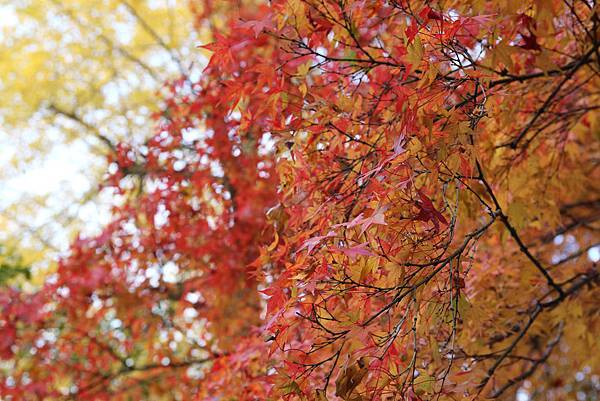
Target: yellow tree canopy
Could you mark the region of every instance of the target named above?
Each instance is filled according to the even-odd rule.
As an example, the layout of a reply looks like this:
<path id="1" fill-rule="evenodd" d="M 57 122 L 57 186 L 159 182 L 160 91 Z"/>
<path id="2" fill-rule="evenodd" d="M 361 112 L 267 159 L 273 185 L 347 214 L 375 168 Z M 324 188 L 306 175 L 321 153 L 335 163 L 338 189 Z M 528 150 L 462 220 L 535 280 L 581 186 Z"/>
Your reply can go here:
<path id="1" fill-rule="evenodd" d="M 0 143 L 3 147 L 3 154 L 0 158 L 0 181 L 4 191 L 0 204 L 3 220 L 0 229 L 0 242 L 20 243 L 28 248 L 27 254 L 40 253 L 32 260 L 42 262 L 47 251 L 63 250 L 76 230 L 81 229 L 82 218 L 99 223 L 99 214 L 105 217 L 110 196 L 99 196 L 98 182 L 106 168 L 106 161 L 118 142 L 125 137 L 142 145 L 155 129 L 150 115 L 161 108 L 156 95 L 168 81 L 183 75 L 193 78 L 198 75 L 198 63 L 203 57 L 197 53 L 191 55 L 202 31 L 192 29 L 193 22 L 187 2 L 180 0 L 16 0 L 0 6 Z"/>

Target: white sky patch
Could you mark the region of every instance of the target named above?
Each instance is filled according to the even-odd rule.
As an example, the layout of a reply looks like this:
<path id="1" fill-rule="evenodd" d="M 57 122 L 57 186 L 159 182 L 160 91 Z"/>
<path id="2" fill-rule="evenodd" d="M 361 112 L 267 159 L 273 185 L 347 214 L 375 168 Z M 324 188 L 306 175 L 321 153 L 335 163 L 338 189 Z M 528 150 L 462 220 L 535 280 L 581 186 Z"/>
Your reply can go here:
<path id="1" fill-rule="evenodd" d="M 274 150 L 276 142 L 272 136 L 271 133 L 267 132 L 261 136 L 258 152 L 258 154 L 262 156 L 266 155 L 270 153 Z"/>
<path id="2" fill-rule="evenodd" d="M 203 298 L 200 292 L 196 291 L 194 292 L 190 292 L 186 294 L 185 299 L 187 301 L 192 304 L 195 304 L 203 300 Z"/>
<path id="3" fill-rule="evenodd" d="M 183 314 L 184 320 L 189 323 L 193 321 L 198 315 L 198 313 L 194 308 L 188 307 L 189 308 L 185 308 Z"/>
<path id="4" fill-rule="evenodd" d="M 177 264 L 176 265 L 173 261 L 169 261 L 163 265 L 163 281 L 167 282 L 168 283 L 176 283 L 178 280 L 177 276 L 179 272 L 179 268 Z"/>
<path id="5" fill-rule="evenodd" d="M 0 5 L 0 29 L 5 28 L 11 28 L 15 27 L 18 23 L 18 17 L 15 11 L 14 5 L 5 4 L 7 5 Z"/>
<path id="6" fill-rule="evenodd" d="M 17 201 L 22 194 L 37 195 L 43 195 L 63 189 L 67 186 L 80 195 L 90 190 L 90 181 L 83 173 L 78 172 L 80 166 L 88 163 L 87 146 L 82 143 L 74 143 L 69 145 L 56 146 L 52 151 L 45 162 L 34 168 L 28 170 L 4 182 L 0 199 L 0 205 L 5 206 L 10 203 Z M 16 152 L 12 148 L 12 153 Z"/>
<path id="7" fill-rule="evenodd" d="M 530 399 L 529 393 L 524 389 L 522 388 L 518 390 L 515 399 L 516 397 L 516 401 L 529 401 Z"/>
<path id="8" fill-rule="evenodd" d="M 157 228 L 161 228 L 162 227 L 168 223 L 169 212 L 163 204 L 159 205 L 158 210 L 154 216 L 154 223 Z"/>
<path id="9" fill-rule="evenodd" d="M 145 274 L 146 278 L 148 279 L 151 286 L 151 287 L 156 288 L 159 286 L 160 272 L 157 266 L 151 266 L 146 269 Z"/>

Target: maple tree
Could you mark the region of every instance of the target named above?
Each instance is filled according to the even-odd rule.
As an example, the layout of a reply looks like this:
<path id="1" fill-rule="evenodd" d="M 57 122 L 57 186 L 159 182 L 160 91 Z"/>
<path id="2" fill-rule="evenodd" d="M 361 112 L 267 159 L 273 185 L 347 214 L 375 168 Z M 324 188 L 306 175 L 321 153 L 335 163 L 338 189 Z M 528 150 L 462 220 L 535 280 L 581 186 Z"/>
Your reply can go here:
<path id="1" fill-rule="evenodd" d="M 122 141 L 110 157 L 115 168 L 105 184 L 129 198 L 113 210 L 114 219 L 99 236 L 77 239 L 53 276 L 34 294 L 6 287 L 1 294 L 0 356 L 6 366 L 0 392 L 5 399 L 348 400 L 398 400 L 511 399 L 518 390 L 532 399 L 571 399 L 576 392 L 593 395 L 598 389 L 599 358 L 593 352 L 599 328 L 597 264 L 589 255 L 598 250 L 598 200 L 599 16 L 595 1 L 461 1 L 274 0 L 270 2 L 192 0 L 197 29 L 211 29 L 215 40 L 201 47 L 213 54 L 197 84 L 183 77 L 170 83 L 163 110 L 156 114 L 156 134 L 142 146 Z M 134 174 L 140 183 L 133 193 L 124 182 Z"/>

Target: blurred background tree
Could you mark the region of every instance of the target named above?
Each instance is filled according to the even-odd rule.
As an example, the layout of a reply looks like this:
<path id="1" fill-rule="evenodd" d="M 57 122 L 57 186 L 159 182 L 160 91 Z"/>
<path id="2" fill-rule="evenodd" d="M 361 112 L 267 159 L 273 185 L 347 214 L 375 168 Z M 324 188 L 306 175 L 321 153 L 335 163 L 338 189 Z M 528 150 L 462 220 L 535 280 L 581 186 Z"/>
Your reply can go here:
<path id="1" fill-rule="evenodd" d="M 191 53 L 203 30 L 193 29 L 189 4 L 183 0 L 3 0 L 0 5 L 0 144 L 3 150 L 0 156 L 0 243 L 8 244 L 6 249 L 20 250 L 35 273 L 51 270 L 54 258 L 64 251 L 76 232 L 82 229 L 94 231 L 109 219 L 110 204 L 119 200 L 99 187 L 98 182 L 109 168 L 107 164 L 116 144 L 126 136 L 128 142 L 142 144 L 154 130 L 154 120 L 148 117 L 161 108 L 157 94 L 167 82 L 185 75 L 191 80 L 199 77 L 199 52 Z M 1 276 L 13 274 L 3 270 Z"/>

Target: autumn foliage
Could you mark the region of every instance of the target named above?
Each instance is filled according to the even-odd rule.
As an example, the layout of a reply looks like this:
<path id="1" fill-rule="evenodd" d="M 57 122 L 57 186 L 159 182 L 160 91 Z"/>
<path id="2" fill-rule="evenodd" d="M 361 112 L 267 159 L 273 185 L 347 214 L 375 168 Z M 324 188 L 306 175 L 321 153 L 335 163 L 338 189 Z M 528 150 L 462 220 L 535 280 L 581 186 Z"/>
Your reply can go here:
<path id="1" fill-rule="evenodd" d="M 156 133 L 144 146 L 122 143 L 108 156 L 115 167 L 102 185 L 114 187 L 125 200 L 113 210 L 114 220 L 96 237 L 78 239 L 44 287 L 34 294 L 5 287 L 0 294 L 0 357 L 3 361 L 0 395 L 4 400 L 412 400 L 513 399 L 517 389 L 540 401 L 572 399 L 577 392 L 592 394 L 598 390 L 599 277 L 596 263 L 587 254 L 599 246 L 600 21 L 595 1 L 553 1 L 273 0 L 269 2 L 196 0 L 190 3 L 198 28 L 212 28 L 214 41 L 193 50 L 212 54 L 198 82 L 184 76 L 166 84 L 171 91 L 156 119 Z"/>

